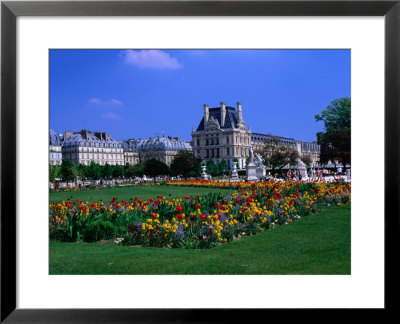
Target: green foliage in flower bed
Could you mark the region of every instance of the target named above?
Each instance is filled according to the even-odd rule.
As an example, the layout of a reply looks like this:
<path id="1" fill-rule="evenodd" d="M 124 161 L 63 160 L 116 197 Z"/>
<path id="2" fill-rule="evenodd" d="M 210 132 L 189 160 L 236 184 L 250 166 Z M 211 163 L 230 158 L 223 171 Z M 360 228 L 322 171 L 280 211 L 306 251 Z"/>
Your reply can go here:
<path id="1" fill-rule="evenodd" d="M 246 235 L 253 235 L 274 226 L 285 224 L 304 216 L 314 213 L 324 206 L 344 204 L 350 200 L 351 185 L 340 183 L 309 183 L 295 182 L 275 183 L 268 182 L 251 185 L 243 184 L 246 188 L 227 195 L 220 192 L 202 195 L 186 196 L 181 199 L 167 199 L 163 195 L 144 201 L 136 197 L 128 201 L 113 199 L 109 202 L 88 203 L 78 199 L 50 204 L 50 238 L 66 241 L 84 241 L 89 242 L 113 237 L 123 245 L 139 245 L 161 247 L 210 248 Z"/>
<path id="2" fill-rule="evenodd" d="M 49 274 L 187 274 L 191 275 L 200 274 L 231 274 L 235 275 L 262 274 L 351 274 L 351 220 L 350 216 L 351 204 L 341 206 L 327 208 L 321 212 L 301 219 L 297 221 L 262 232 L 255 236 L 244 237 L 229 244 L 224 244 L 212 249 L 179 249 L 123 246 L 117 245 L 112 241 L 104 243 L 78 243 L 50 242 L 50 257 Z"/>

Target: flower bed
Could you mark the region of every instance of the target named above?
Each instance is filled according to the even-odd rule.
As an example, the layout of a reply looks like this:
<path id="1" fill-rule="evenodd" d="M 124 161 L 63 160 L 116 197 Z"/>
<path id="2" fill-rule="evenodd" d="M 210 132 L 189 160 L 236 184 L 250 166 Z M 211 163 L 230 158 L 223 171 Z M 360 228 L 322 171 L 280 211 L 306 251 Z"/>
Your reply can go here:
<path id="1" fill-rule="evenodd" d="M 238 182 L 234 193 L 228 195 L 220 193 L 211 193 L 204 195 L 187 196 L 182 199 L 167 200 L 162 194 L 157 199 L 141 200 L 136 197 L 126 201 L 119 201 L 114 198 L 108 203 L 101 201 L 91 203 L 78 200 L 59 203 L 50 203 L 49 221 L 51 239 L 66 241 L 77 241 L 82 240 L 88 242 L 113 239 L 116 244 L 164 247 L 207 248 L 247 235 L 253 235 L 274 226 L 289 223 L 296 219 L 316 212 L 323 206 L 338 205 L 349 202 L 351 197 L 351 185 L 338 182 L 333 183 L 315 182 L 269 182 L 247 183 Z M 199 181 L 179 182 L 183 185 L 194 185 Z"/>

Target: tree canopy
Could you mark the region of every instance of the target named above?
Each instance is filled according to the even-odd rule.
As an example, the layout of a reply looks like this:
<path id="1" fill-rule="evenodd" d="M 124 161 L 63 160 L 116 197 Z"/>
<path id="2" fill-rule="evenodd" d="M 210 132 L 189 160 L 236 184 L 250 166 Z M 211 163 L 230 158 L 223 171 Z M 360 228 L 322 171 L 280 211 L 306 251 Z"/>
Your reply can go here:
<path id="1" fill-rule="evenodd" d="M 351 160 L 351 98 L 341 98 L 332 101 L 320 114 L 315 116 L 316 122 L 320 121 L 324 122 L 324 132 L 318 132 L 317 135 L 318 144 L 321 146 L 320 161 L 323 164 L 330 162 L 336 163 L 336 160 L 343 165 L 350 164 Z"/>
<path id="2" fill-rule="evenodd" d="M 102 178 L 101 177 L 101 170 L 100 165 L 96 163 L 92 160 L 89 166 L 89 173 L 88 171 L 89 178 L 93 179 L 93 180 Z"/>
<path id="3" fill-rule="evenodd" d="M 101 173 L 103 178 L 111 178 L 113 173 L 113 167 L 107 163 L 102 167 Z"/>
<path id="4" fill-rule="evenodd" d="M 206 163 L 206 172 L 212 176 L 216 176 L 219 175 L 219 170 L 218 166 L 214 161 L 212 158 L 209 158 Z"/>
<path id="5" fill-rule="evenodd" d="M 75 169 L 73 163 L 68 159 L 62 159 L 61 172 L 62 178 L 67 181 L 75 179 Z"/>
<path id="6" fill-rule="evenodd" d="M 312 161 L 312 159 L 310 155 L 308 154 L 304 155 L 303 154 L 300 158 L 303 163 L 308 167 L 311 165 Z"/>
<path id="7" fill-rule="evenodd" d="M 265 166 L 273 171 L 282 169 L 286 166 L 293 166 L 297 165 L 297 159 L 299 155 L 297 151 L 293 146 L 289 145 L 281 144 L 277 137 L 272 136 L 272 141 L 265 141 L 261 149 L 256 152 L 262 156 L 263 162 Z"/>
<path id="8" fill-rule="evenodd" d="M 220 175 L 225 173 L 228 169 L 228 164 L 226 160 L 224 159 L 222 159 L 218 164 L 219 173 Z"/>
<path id="9" fill-rule="evenodd" d="M 155 177 L 161 175 L 167 175 L 169 174 L 169 170 L 168 166 L 164 163 L 156 159 L 150 159 L 145 162 L 144 170 L 144 174 L 149 176 L 151 177 Z"/>
<path id="10" fill-rule="evenodd" d="M 172 161 L 170 167 L 172 175 L 181 175 L 186 178 L 192 176 L 194 177 L 200 175 L 201 171 L 200 159 L 196 158 L 192 152 L 183 150 L 179 151 Z"/>
<path id="11" fill-rule="evenodd" d="M 336 131 L 340 131 L 344 129 L 351 129 L 351 99 L 346 97 L 344 98 L 336 99 L 331 102 L 327 107 L 327 108 L 322 111 L 320 115 L 315 116 L 316 121 L 324 121 L 325 132 Z"/>
<path id="12" fill-rule="evenodd" d="M 61 167 L 61 165 L 49 165 L 49 181 L 53 182 L 56 180 L 54 179 L 62 178 Z"/>

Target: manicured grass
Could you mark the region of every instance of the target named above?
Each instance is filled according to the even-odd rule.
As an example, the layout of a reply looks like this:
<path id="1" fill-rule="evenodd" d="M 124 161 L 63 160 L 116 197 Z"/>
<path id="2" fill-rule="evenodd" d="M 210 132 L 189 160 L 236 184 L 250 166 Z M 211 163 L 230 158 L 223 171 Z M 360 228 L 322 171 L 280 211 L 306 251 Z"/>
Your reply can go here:
<path id="1" fill-rule="evenodd" d="M 128 200 L 136 196 L 142 199 L 157 198 L 160 194 L 165 195 L 167 199 L 176 198 L 181 198 L 186 195 L 205 194 L 211 192 L 222 192 L 228 194 L 234 191 L 229 189 L 205 188 L 161 185 L 159 186 L 155 185 L 153 186 L 122 187 L 109 189 L 75 191 L 69 192 L 50 192 L 50 202 L 59 202 L 64 200 L 73 199 L 71 200 L 79 199 L 84 201 L 95 202 L 99 201 L 100 199 L 106 202 L 110 201 L 114 197 L 120 200 Z"/>
<path id="2" fill-rule="evenodd" d="M 347 274 L 351 274 L 350 243 L 350 204 L 338 207 L 332 207 L 320 213 L 302 218 L 291 223 L 267 230 L 254 236 L 248 237 L 207 250 L 166 249 L 154 248 L 130 247 L 96 243 L 92 244 L 50 242 L 50 263 L 49 270 L 50 274 Z"/>

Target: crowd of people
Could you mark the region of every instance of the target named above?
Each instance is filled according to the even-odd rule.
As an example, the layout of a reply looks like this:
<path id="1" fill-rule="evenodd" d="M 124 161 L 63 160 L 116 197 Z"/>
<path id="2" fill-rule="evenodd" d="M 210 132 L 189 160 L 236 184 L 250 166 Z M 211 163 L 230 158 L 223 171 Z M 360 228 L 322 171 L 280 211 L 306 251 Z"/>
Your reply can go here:
<path id="1" fill-rule="evenodd" d="M 90 180 L 82 180 L 78 179 L 74 181 L 60 181 L 50 182 L 49 185 L 50 188 L 56 190 L 60 188 L 75 188 L 84 189 L 89 186 L 89 187 L 96 186 L 112 186 L 127 184 L 132 184 L 139 185 L 144 183 L 147 179 L 136 177 L 127 179 L 115 178 L 106 179 Z"/>
<path id="2" fill-rule="evenodd" d="M 92 180 L 83 180 L 79 179 L 72 181 L 55 181 L 49 183 L 49 188 L 55 190 L 61 188 L 80 189 L 84 189 L 89 186 L 90 187 L 96 186 L 101 187 L 105 186 L 108 187 L 113 187 L 119 185 L 143 185 L 151 182 L 170 181 L 175 179 L 179 180 L 183 177 L 180 174 L 176 177 L 164 176 L 157 176 L 154 178 L 150 178 L 145 176 L 141 177 L 123 178 L 116 178 Z"/>
<path id="3" fill-rule="evenodd" d="M 73 189 L 75 188 L 84 189 L 89 186 L 91 187 L 96 186 L 101 187 L 105 186 L 113 187 L 119 185 L 143 185 L 147 183 L 154 182 L 177 180 L 179 180 L 183 177 L 179 174 L 177 177 L 163 176 L 158 176 L 154 178 L 141 177 L 125 178 L 117 178 L 93 180 L 82 180 L 78 179 L 74 181 L 65 181 L 63 182 L 57 181 L 49 183 L 49 187 L 54 190 L 61 188 L 69 188 Z M 308 179 L 323 179 L 326 177 L 331 177 L 335 178 L 339 177 L 343 178 L 344 176 L 350 182 L 351 176 L 349 167 L 344 173 L 340 167 L 336 171 L 324 169 L 317 169 L 311 168 L 308 173 Z M 299 169 L 289 169 L 283 177 L 284 180 L 289 181 L 298 181 L 305 180 Z M 271 172 L 267 172 L 265 176 L 260 180 L 266 181 L 282 179 L 282 173 L 280 177 L 278 174 L 271 175 Z M 212 179 L 211 175 L 208 175 L 208 180 Z M 228 174 L 228 179 L 230 178 L 230 174 Z M 242 179 L 246 179 L 244 175 Z"/>
<path id="4" fill-rule="evenodd" d="M 345 176 L 348 181 L 351 179 L 351 173 L 350 168 L 346 169 L 345 173 L 341 167 L 339 167 L 336 171 L 332 170 L 324 169 L 320 169 L 322 168 L 317 169 L 311 168 L 309 172 L 308 173 L 308 177 L 312 179 L 322 179 L 326 177 L 333 177 L 333 178 Z M 302 180 L 302 176 L 300 172 L 300 170 L 288 170 L 286 176 L 286 180 Z"/>

